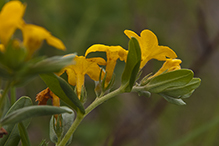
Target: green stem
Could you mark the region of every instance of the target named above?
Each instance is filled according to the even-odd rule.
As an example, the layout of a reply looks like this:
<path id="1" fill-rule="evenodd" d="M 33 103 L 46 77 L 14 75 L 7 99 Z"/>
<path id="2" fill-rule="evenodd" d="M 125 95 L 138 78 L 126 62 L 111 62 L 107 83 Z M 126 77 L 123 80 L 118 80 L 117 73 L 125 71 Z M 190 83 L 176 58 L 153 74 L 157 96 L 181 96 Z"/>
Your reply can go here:
<path id="1" fill-rule="evenodd" d="M 61 142 L 57 145 L 59 146 L 63 146 L 66 145 L 66 144 L 70 138 L 71 136 L 77 128 L 83 119 L 94 109 L 101 104 L 107 100 L 120 94 L 124 92 L 121 90 L 123 89 L 119 88 L 117 89 L 112 92 L 111 92 L 108 94 L 100 98 L 95 98 L 97 99 L 86 108 L 84 116 L 82 113 L 78 112 L 77 115 L 77 116 L 74 122 L 71 126 L 67 133 L 66 134 L 63 138 Z"/>
<path id="2" fill-rule="evenodd" d="M 3 104 L 4 102 L 9 89 L 10 89 L 11 85 L 11 84 L 9 81 L 5 88 L 1 96 L 0 97 L 0 109 L 4 108 L 3 107 Z M 0 119 L 2 115 L 2 114 L 0 111 Z"/>
<path id="3" fill-rule="evenodd" d="M 16 101 L 16 88 L 14 87 L 12 87 L 10 91 L 11 95 L 11 107 Z"/>

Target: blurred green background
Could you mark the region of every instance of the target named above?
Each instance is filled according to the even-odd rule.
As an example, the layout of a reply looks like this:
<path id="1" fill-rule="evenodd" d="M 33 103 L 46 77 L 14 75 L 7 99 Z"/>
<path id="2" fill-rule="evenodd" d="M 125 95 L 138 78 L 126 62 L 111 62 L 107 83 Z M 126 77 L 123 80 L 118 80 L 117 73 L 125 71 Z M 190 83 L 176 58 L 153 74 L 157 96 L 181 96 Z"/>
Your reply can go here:
<path id="1" fill-rule="evenodd" d="M 219 37 L 219 1 L 215 0 L 166 0 L 164 1 L 156 0 L 67 0 L 22 0 L 27 6 L 24 18 L 27 23 L 31 23 L 45 27 L 48 30 L 55 36 L 61 39 L 67 47 L 67 51 L 64 52 L 49 46 L 45 43 L 37 55 L 42 55 L 51 56 L 77 52 L 78 55 L 83 55 L 88 47 L 94 44 L 99 43 L 107 45 L 120 45 L 127 49 L 129 39 L 122 33 L 126 29 L 132 30 L 139 34 L 144 29 L 150 29 L 157 35 L 160 45 L 164 45 L 168 46 L 174 50 L 182 61 L 182 68 L 190 68 L 194 70 L 196 76 L 202 79 L 201 85 L 188 100 L 186 99 L 187 106 L 177 106 L 166 102 L 162 97 L 153 94 L 150 98 L 140 97 L 133 93 L 129 94 L 123 94 L 108 101 L 97 108 L 89 115 L 85 119 L 78 128 L 74 135 L 72 146 L 100 146 L 104 145 L 123 146 L 135 146 L 139 145 L 156 146 L 180 145 L 193 146 L 212 146 L 219 145 L 219 92 L 218 88 L 219 84 L 219 69 L 218 65 L 219 61 L 218 53 Z M 44 139 L 49 142 L 49 117 L 42 117 L 40 118 L 34 118 L 28 130 L 33 146 L 39 145 L 40 141 Z M 22 95 L 29 95 L 34 101 L 37 93 L 46 88 L 44 83 L 38 76 L 24 87 L 17 89 L 18 98 Z M 162 63 L 155 60 L 151 60 L 144 69 L 143 76 L 149 73 L 158 70 Z M 95 95 L 93 91 L 94 83 L 87 76 L 85 85 L 89 94 L 88 103 L 92 101 Z M 119 81 L 124 67 L 124 63 L 118 61 L 115 71 L 116 77 L 116 82 L 115 87 L 119 86 Z M 50 142 L 50 146 L 54 145 Z"/>

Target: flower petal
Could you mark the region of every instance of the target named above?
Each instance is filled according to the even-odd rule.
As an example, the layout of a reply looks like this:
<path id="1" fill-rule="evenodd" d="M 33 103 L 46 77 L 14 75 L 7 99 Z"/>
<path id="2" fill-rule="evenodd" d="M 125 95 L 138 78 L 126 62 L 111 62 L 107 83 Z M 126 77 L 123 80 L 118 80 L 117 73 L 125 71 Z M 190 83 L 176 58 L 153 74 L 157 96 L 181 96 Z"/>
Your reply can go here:
<path id="1" fill-rule="evenodd" d="M 51 36 L 46 39 L 47 43 L 52 46 L 56 48 L 61 50 L 65 50 L 66 49 L 65 46 L 61 40 L 51 35 Z"/>
<path id="2" fill-rule="evenodd" d="M 80 100 L 81 95 L 82 87 L 84 84 L 84 80 L 85 76 L 84 78 L 85 74 L 76 74 L 76 81 L 77 79 L 76 84 L 76 88 L 78 97 Z"/>
<path id="3" fill-rule="evenodd" d="M 50 34 L 47 30 L 42 27 L 30 24 L 24 24 L 21 29 L 22 29 L 23 35 L 23 41 L 24 45 L 29 51 L 33 52 L 38 49 L 41 45 L 43 40 L 50 36 Z"/>
<path id="4" fill-rule="evenodd" d="M 22 18 L 24 14 L 26 7 L 26 5 L 24 5 L 19 1 L 11 1 L 7 3 L 6 3 L 2 9 L 0 15 L 0 39 L 3 44 L 6 45 L 14 32 L 22 23 L 23 22 Z"/>
<path id="5" fill-rule="evenodd" d="M 182 61 L 179 59 L 167 59 L 166 61 L 160 69 L 151 77 L 149 78 L 155 77 L 153 76 L 157 76 L 163 73 L 164 72 L 169 72 L 174 70 L 181 69 L 181 66 L 180 65 Z"/>
<path id="6" fill-rule="evenodd" d="M 147 58 L 151 58 L 148 60 L 152 59 L 156 59 L 162 61 L 164 61 L 168 58 L 166 57 L 172 58 L 176 58 L 177 56 L 175 52 L 173 50 L 166 46 L 159 46 L 153 49 L 157 51 L 154 51 L 152 52 L 150 57 Z"/>
<path id="7" fill-rule="evenodd" d="M 106 52 L 107 57 L 106 70 L 107 74 L 106 79 L 107 84 L 111 79 L 113 74 L 117 59 L 119 58 L 122 61 L 126 61 L 127 56 L 128 52 L 128 51 L 124 49 L 120 46 L 108 46 L 100 44 L 95 44 L 88 48 L 85 54 L 86 57 L 89 53 L 94 52 L 98 52 L 96 51 L 102 52 Z"/>
<path id="8" fill-rule="evenodd" d="M 87 58 L 86 60 L 90 62 L 94 62 L 100 65 L 106 65 L 106 61 L 102 58 L 98 57 L 93 57 L 95 58 Z"/>
<path id="9" fill-rule="evenodd" d="M 90 63 L 89 67 L 87 68 L 86 73 L 92 80 L 97 81 L 99 80 L 99 76 L 101 71 L 101 68 L 95 63 Z M 104 72 L 102 76 L 103 78 L 104 74 Z"/>
<path id="10" fill-rule="evenodd" d="M 0 51 L 3 52 L 5 51 L 5 48 L 3 44 L 0 44 Z"/>
<path id="11" fill-rule="evenodd" d="M 164 46 L 159 46 L 158 44 L 158 40 L 155 34 L 151 31 L 146 29 L 141 32 L 140 37 L 135 33 L 134 32 L 129 30 L 125 30 L 124 33 L 130 38 L 135 36 L 138 41 L 141 49 L 142 59 L 141 63 L 140 68 L 143 68 L 148 61 L 152 59 L 156 59 L 162 61 L 164 61 L 168 58 L 166 57 L 172 58 L 176 58 L 177 56 L 174 51 L 169 48 L 170 47 Z"/>
<path id="12" fill-rule="evenodd" d="M 66 72 L 68 76 L 68 81 L 70 85 L 76 86 L 76 89 L 78 97 L 80 100 L 81 90 L 82 92 L 82 87 L 84 84 L 85 74 L 89 74 L 87 75 L 93 80 L 98 81 L 101 69 L 98 65 L 99 64 L 104 65 L 106 64 L 105 60 L 99 57 L 95 58 L 91 58 L 87 59 L 83 56 L 75 56 L 74 60 L 76 64 L 70 65 L 61 70 L 62 71 L 57 74 L 60 75 L 66 71 Z"/>
<path id="13" fill-rule="evenodd" d="M 76 75 L 74 71 L 71 67 L 71 66 L 67 67 L 66 68 L 66 72 L 68 76 L 68 80 L 69 84 L 73 85 L 74 87 L 76 84 Z"/>
<path id="14" fill-rule="evenodd" d="M 46 40 L 48 44 L 59 49 L 64 50 L 65 48 L 64 44 L 57 38 L 51 35 L 51 33 L 44 28 L 36 25 L 28 24 L 23 24 L 21 28 L 23 33 L 23 42 L 25 47 L 27 48 L 31 55 L 40 47 L 44 39 L 45 40 Z"/>

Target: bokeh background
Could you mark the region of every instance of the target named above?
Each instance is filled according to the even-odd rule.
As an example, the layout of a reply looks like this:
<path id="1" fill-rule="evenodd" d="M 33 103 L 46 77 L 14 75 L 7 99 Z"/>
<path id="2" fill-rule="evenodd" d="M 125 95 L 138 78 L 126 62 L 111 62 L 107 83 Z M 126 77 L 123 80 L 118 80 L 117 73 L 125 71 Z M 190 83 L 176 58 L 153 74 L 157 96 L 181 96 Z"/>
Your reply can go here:
<path id="1" fill-rule="evenodd" d="M 128 0 L 33 0 L 22 0 L 27 6 L 24 18 L 27 23 L 31 23 L 45 27 L 48 30 L 55 36 L 61 39 L 67 47 L 67 52 L 60 51 L 44 43 L 43 48 L 35 55 L 42 55 L 51 56 L 77 52 L 78 55 L 83 55 L 88 47 L 94 44 L 99 43 L 107 45 L 120 45 L 127 49 L 129 39 L 122 33 L 126 29 L 132 30 L 139 34 L 144 29 L 150 29 L 157 35 L 160 45 L 164 45 L 168 46 L 174 50 L 183 62 L 182 67 L 191 69 L 195 72 L 195 76 L 202 79 L 201 85 L 188 100 L 186 99 L 187 106 L 178 106 L 168 103 L 161 97 L 154 94 L 149 98 L 143 97 L 133 93 L 127 94 L 123 94 L 108 101 L 97 108 L 89 115 L 85 119 L 78 128 L 74 135 L 73 141 L 71 146 L 135 146 L 139 145 L 154 146 L 186 146 L 212 146 L 219 145 L 219 141 L 218 137 L 219 133 L 219 76 L 219 54 L 218 50 L 219 40 L 219 0 L 213 0 Z M 49 146 L 55 145 L 49 141 L 49 123 L 50 117 L 33 118 L 28 130 L 33 146 L 37 146 L 44 139 L 49 142 Z M 36 105 L 35 98 L 37 93 L 46 88 L 44 82 L 38 77 L 37 77 L 23 87 L 17 88 L 17 93 L 18 97 L 22 95 L 30 96 Z M 143 76 L 151 72 L 155 72 L 163 63 L 152 59 L 143 70 Z M 125 64 L 119 60 L 115 70 L 116 78 L 115 88 L 119 86 L 120 82 L 120 78 Z M 86 87 L 89 94 L 87 103 L 91 102 L 95 95 L 93 91 L 94 85 L 93 81 L 86 77 Z M 1 0 L 1 7 L 4 2 Z"/>

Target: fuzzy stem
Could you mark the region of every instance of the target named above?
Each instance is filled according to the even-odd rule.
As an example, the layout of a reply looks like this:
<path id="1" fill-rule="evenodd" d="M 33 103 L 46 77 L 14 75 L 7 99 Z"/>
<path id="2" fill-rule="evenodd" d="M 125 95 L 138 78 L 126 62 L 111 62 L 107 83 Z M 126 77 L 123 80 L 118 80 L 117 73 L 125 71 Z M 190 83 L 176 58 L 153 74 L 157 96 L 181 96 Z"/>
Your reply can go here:
<path id="1" fill-rule="evenodd" d="M 11 85 L 11 84 L 9 81 L 5 88 L 1 96 L 0 97 L 0 109 L 3 108 L 5 99 L 8 91 L 10 89 Z M 0 112 L 0 119 L 3 113 Z"/>
<path id="2" fill-rule="evenodd" d="M 59 146 L 63 146 L 66 145 L 66 144 L 70 138 L 73 133 L 74 133 L 78 126 L 84 118 L 86 116 L 93 110 L 98 106 L 107 100 L 113 97 L 114 97 L 119 94 L 123 93 L 122 89 L 120 88 L 119 88 L 115 90 L 106 95 L 101 97 L 102 98 L 95 98 L 97 99 L 92 102 L 94 103 L 92 103 L 86 108 L 84 116 L 82 113 L 78 112 L 77 111 L 77 116 L 75 120 L 66 134 L 63 138 L 61 142 L 57 145 Z"/>
<path id="3" fill-rule="evenodd" d="M 14 87 L 12 87 L 10 91 L 11 95 L 11 107 L 16 101 L 16 88 Z"/>

